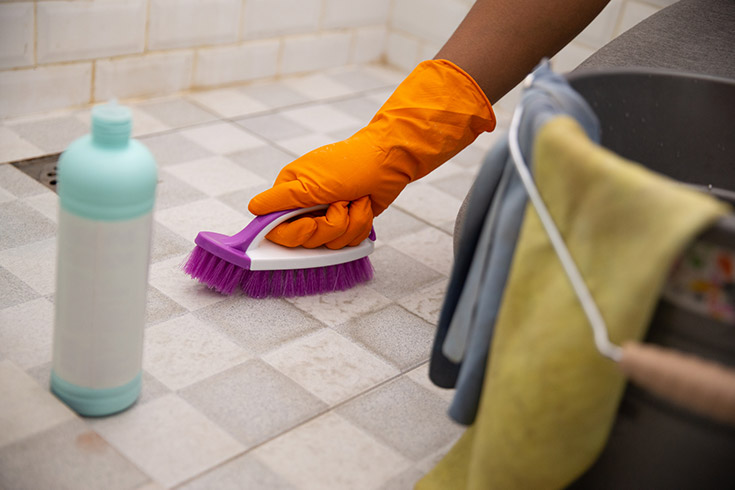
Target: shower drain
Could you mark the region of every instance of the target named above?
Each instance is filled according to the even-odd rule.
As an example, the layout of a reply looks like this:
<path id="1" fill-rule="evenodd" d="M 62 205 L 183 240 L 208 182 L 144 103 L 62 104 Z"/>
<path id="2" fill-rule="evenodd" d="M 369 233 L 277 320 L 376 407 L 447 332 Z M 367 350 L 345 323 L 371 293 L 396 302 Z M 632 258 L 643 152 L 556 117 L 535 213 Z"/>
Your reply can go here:
<path id="1" fill-rule="evenodd" d="M 56 154 L 12 163 L 12 165 L 43 185 L 55 192 L 57 191 L 57 164 L 60 154 Z"/>

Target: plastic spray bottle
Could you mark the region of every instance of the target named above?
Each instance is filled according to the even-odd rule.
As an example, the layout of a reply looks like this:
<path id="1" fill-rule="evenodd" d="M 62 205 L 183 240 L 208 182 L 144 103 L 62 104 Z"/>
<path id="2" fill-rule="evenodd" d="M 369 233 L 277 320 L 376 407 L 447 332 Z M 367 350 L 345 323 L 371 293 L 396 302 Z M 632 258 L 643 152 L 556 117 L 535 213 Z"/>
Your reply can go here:
<path id="1" fill-rule="evenodd" d="M 51 390 L 77 413 L 87 416 L 104 416 L 124 410 L 135 402 L 141 390 L 142 356 L 148 272 L 150 257 L 152 221 L 157 175 L 156 161 L 146 147 L 131 137 L 132 119 L 131 110 L 114 102 L 92 108 L 91 133 L 73 142 L 61 155 L 58 164 L 58 191 L 60 203 L 58 230 L 55 312 Z"/>

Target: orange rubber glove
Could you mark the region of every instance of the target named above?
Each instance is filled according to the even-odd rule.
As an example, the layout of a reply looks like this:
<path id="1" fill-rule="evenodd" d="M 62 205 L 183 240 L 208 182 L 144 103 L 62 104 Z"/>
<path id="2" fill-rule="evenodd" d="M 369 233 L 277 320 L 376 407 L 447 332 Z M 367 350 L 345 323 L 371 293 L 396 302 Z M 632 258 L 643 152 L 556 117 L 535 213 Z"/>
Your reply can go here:
<path id="1" fill-rule="evenodd" d="M 286 246 L 316 247 L 324 244 L 335 249 L 359 244 L 369 235 L 373 219 L 388 207 L 407 184 L 424 176 L 455 155 L 475 140 L 478 135 L 495 128 L 495 115 L 488 99 L 474 80 L 460 68 L 447 60 L 431 60 L 420 63 L 397 88 L 365 128 L 345 140 L 316 149 L 290 163 L 281 170 L 273 187 L 255 196 L 249 203 L 250 213 L 261 215 L 276 211 L 330 203 L 325 215 L 318 217 L 301 217 L 278 226 L 266 236 L 270 240 Z"/>

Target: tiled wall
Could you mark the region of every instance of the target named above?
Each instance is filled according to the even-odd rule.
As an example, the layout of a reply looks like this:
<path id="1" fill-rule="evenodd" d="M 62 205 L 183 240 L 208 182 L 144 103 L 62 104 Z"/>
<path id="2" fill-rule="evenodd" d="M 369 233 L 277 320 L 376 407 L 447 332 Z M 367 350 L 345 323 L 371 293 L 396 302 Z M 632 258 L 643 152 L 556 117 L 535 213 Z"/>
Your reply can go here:
<path id="1" fill-rule="evenodd" d="M 213 87 L 290 74 L 315 71 L 342 65 L 384 61 L 407 71 L 424 59 L 431 58 L 456 27 L 472 4 L 472 0 L 93 0 L 7 1 L 0 2 L 0 118 L 79 106 L 116 97 L 122 99 L 158 96 L 201 87 Z M 673 0 L 613 0 L 597 21 L 557 58 L 562 68 L 571 67 L 617 34 Z"/>

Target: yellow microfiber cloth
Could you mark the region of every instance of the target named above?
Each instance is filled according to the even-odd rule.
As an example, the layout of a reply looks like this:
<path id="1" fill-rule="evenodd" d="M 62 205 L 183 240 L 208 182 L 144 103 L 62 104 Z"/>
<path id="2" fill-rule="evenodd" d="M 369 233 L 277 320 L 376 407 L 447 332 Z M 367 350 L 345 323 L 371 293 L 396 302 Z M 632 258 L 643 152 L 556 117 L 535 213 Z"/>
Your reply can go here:
<path id="1" fill-rule="evenodd" d="M 476 421 L 448 453 L 415 487 L 419 490 L 475 489 L 479 490 L 554 489 L 569 485 L 593 463 L 605 445 L 626 382 L 614 363 L 598 354 L 587 320 L 532 205 L 529 202 L 496 326 Z M 590 141 L 574 119 L 561 115 L 546 123 L 539 131 L 534 142 L 534 177 L 542 196 L 606 322 L 612 342 L 619 344 L 628 339 L 642 340 L 673 260 L 698 233 L 730 210 L 726 205 L 626 160 Z"/>

